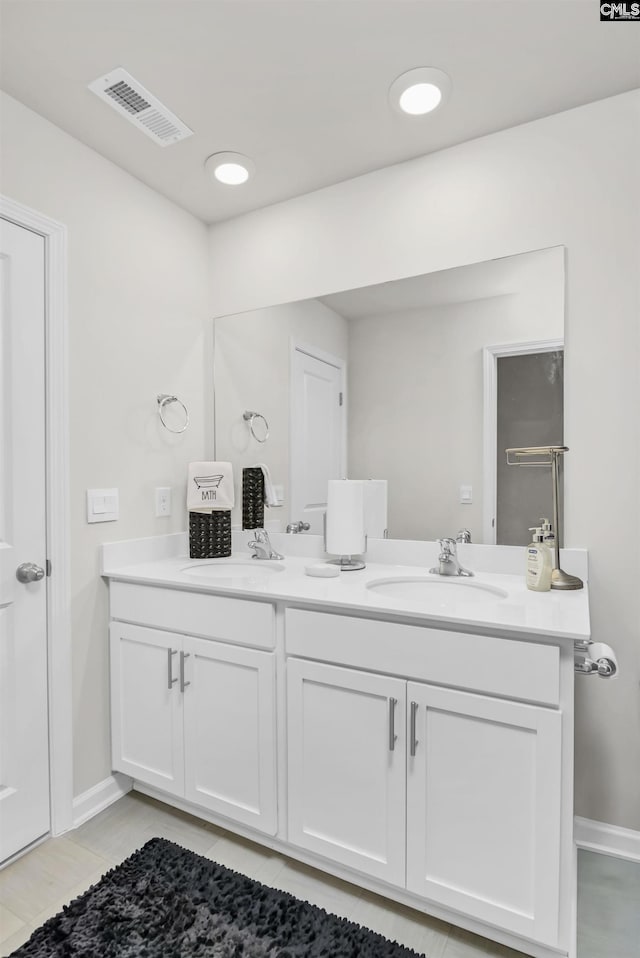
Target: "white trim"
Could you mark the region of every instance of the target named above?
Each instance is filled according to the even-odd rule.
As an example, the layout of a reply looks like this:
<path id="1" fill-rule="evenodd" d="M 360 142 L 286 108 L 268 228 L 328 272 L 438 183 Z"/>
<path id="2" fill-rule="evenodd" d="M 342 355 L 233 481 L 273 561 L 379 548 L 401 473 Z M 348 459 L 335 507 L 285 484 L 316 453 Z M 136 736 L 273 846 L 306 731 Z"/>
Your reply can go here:
<path id="1" fill-rule="evenodd" d="M 574 837 L 575 843 L 579 848 L 640 863 L 640 831 L 620 827 L 576 816 L 574 822 Z"/>
<path id="2" fill-rule="evenodd" d="M 496 531 L 494 521 L 497 510 L 497 364 L 498 358 L 544 352 L 564 350 L 564 338 L 487 346 L 483 351 L 483 544 L 496 544 Z"/>
<path id="3" fill-rule="evenodd" d="M 43 236 L 45 241 L 45 325 L 47 554 L 52 566 L 52 574 L 47 580 L 48 632 L 50 788 L 51 834 L 58 835 L 71 828 L 73 792 L 72 689 L 69 563 L 69 469 L 67 335 L 67 231 L 65 226 L 7 197 L 0 195 L 0 216 Z"/>
<path id="4" fill-rule="evenodd" d="M 73 799 L 73 829 L 78 827 L 120 799 L 132 789 L 132 779 L 128 776 L 115 772 L 114 773 Z"/>

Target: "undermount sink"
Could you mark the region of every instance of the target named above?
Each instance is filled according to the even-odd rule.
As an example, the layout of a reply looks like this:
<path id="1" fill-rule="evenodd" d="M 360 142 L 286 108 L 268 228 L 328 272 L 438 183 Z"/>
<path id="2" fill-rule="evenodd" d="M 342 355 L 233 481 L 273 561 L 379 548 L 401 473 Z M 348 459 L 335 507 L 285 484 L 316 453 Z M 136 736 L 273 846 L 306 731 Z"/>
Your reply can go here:
<path id="1" fill-rule="evenodd" d="M 231 557 L 203 561 L 185 566 L 181 571 L 187 575 L 199 578 L 214 579 L 236 579 L 240 578 L 247 579 L 265 578 L 277 573 L 284 571 L 285 566 L 273 561 L 265 560 L 238 559 Z"/>
<path id="2" fill-rule="evenodd" d="M 442 607 L 451 605 L 491 603 L 507 598 L 508 593 L 499 587 L 475 581 L 471 578 L 456 577 L 416 576 L 414 577 L 399 577 L 374 580 L 367 584 L 367 588 L 379 595 L 392 599 L 397 599 Z"/>

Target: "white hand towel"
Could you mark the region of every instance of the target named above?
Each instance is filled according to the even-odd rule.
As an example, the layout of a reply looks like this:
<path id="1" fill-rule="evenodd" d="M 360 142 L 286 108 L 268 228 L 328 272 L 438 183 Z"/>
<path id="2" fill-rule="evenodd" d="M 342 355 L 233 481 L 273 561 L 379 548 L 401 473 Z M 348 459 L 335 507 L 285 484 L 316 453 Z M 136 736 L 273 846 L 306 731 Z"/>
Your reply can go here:
<path id="1" fill-rule="evenodd" d="M 264 504 L 269 507 L 277 507 L 281 505 L 277 499 L 274 486 L 272 482 L 270 471 L 267 465 L 262 463 L 257 463 L 254 468 L 259 468 L 263 471 L 264 485 Z"/>
<path id="2" fill-rule="evenodd" d="M 188 471 L 187 494 L 187 507 L 189 511 L 209 512 L 214 511 L 227 511 L 233 508 L 235 499 L 234 490 L 233 470 L 231 462 L 195 462 L 189 464 Z"/>

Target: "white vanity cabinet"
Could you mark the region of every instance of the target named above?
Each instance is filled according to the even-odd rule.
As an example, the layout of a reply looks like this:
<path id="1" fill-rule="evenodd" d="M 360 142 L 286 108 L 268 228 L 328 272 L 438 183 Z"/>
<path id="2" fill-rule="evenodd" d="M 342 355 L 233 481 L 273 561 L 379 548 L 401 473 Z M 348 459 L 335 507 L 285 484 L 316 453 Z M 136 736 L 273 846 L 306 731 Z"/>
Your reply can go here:
<path id="1" fill-rule="evenodd" d="M 420 896 L 526 937 L 553 945 L 558 941 L 561 797 L 561 712 L 461 691 L 409 682 L 407 686 L 408 718 L 407 831 L 407 889 Z"/>
<path id="2" fill-rule="evenodd" d="M 309 864 L 539 958 L 574 957 L 575 849 L 573 842 L 573 642 L 523 633 L 517 624 L 492 635 L 488 627 L 417 621 L 409 615 L 337 608 L 326 601 L 252 597 L 115 579 L 110 582 L 111 699 L 113 768 L 132 777 L 137 788 Z"/>
<path id="3" fill-rule="evenodd" d="M 173 633 L 121 623 L 112 622 L 110 629 L 112 765 L 117 770 L 177 796 L 184 795 L 183 726 L 183 707 L 182 696 L 177 686 L 179 661 L 183 646 L 183 637 Z"/>
<path id="4" fill-rule="evenodd" d="M 288 659 L 287 667 L 289 840 L 304 848 L 395 885 L 404 885 L 405 865 L 405 805 L 406 783 L 405 714 L 406 683 L 398 679 L 296 659 Z"/>
<path id="5" fill-rule="evenodd" d="M 184 691 L 184 730 L 185 796 L 187 800 L 226 817 L 274 835 L 276 830 L 276 743 L 275 710 L 275 660 L 274 653 L 225 645 L 210 640 L 190 638 L 184 641 L 190 657 L 185 670 L 190 683 Z"/>
<path id="6" fill-rule="evenodd" d="M 558 933 L 560 815 L 560 712 L 307 660 L 287 660 L 288 713 L 289 840 L 302 847 L 445 906 L 538 941 L 555 945 Z"/>
<path id="7" fill-rule="evenodd" d="M 273 648 L 273 609 L 271 605 L 243 602 L 229 605 L 218 597 L 176 592 L 170 599 L 181 605 L 186 619 L 217 638 L 204 638 L 122 621 L 118 617 L 152 619 L 154 627 L 167 611 L 153 593 L 162 591 L 116 583 L 112 584 L 112 620 L 110 628 L 112 736 L 112 768 L 130 775 L 133 779 L 270 835 L 277 831 L 276 766 L 275 652 L 239 646 L 238 638 Z M 212 600 L 201 606 L 201 599 Z"/>
<path id="8" fill-rule="evenodd" d="M 425 900 L 550 947 L 559 947 L 562 806 L 562 722 L 558 647 L 373 620 L 291 609 L 286 614 L 288 712 L 289 842 L 397 886 Z M 365 662 L 372 672 L 356 667 Z M 322 656 L 333 664 L 314 661 Z"/>

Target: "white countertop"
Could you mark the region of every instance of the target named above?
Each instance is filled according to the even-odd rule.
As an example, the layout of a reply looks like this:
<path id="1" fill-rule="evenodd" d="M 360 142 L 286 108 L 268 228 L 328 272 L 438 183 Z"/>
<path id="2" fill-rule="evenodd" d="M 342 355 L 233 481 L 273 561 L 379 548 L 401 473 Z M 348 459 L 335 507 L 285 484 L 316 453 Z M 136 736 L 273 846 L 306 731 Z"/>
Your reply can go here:
<path id="1" fill-rule="evenodd" d="M 282 571 L 265 572 L 270 562 L 252 559 L 245 553 L 233 555 L 233 562 L 243 563 L 236 567 L 228 560 L 193 560 L 184 554 L 110 568 L 104 573 L 106 577 L 119 581 L 277 602 L 304 604 L 327 611 L 344 610 L 402 618 L 447 627 L 453 626 L 503 633 L 536 635 L 585 641 L 590 635 L 588 588 L 570 592 L 555 591 L 538 593 L 527 590 L 523 576 L 478 572 L 470 582 L 497 587 L 507 592 L 506 598 L 481 595 L 474 600 L 471 589 L 458 589 L 447 577 L 429 576 L 428 569 L 413 565 L 397 565 L 369 562 L 365 570 L 354 572 L 343 572 L 336 578 L 318 578 L 305 575 L 304 567 L 317 563 L 319 558 L 289 557 L 273 565 L 284 566 Z M 384 596 L 367 588 L 367 584 L 378 579 L 423 577 L 446 583 L 451 587 L 451 598 L 442 599 L 440 589 L 436 598 L 409 599 Z M 209 579 L 197 576 L 198 568 L 212 565 L 228 567 L 229 575 Z"/>

